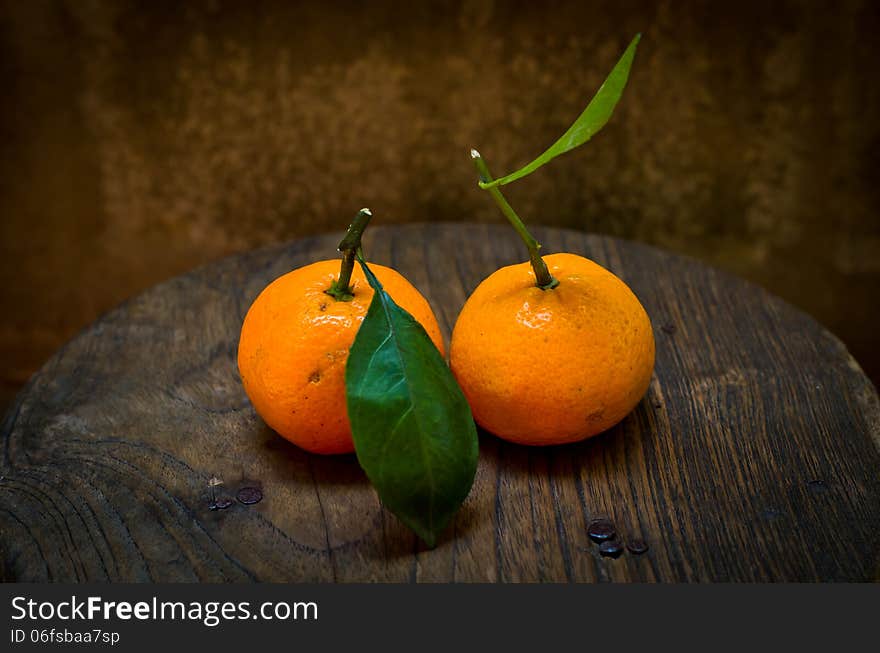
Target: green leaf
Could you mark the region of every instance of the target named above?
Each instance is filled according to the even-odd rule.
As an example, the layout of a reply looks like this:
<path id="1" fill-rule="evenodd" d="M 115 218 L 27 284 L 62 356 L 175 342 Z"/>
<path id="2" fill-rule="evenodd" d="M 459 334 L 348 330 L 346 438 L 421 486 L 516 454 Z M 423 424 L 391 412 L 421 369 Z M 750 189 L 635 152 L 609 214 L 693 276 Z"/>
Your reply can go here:
<path id="1" fill-rule="evenodd" d="M 478 438 L 469 405 L 444 359 L 420 324 L 386 293 L 363 259 L 358 259 L 375 294 L 351 348 L 346 366 L 347 407 L 358 461 L 375 487 L 384 504 L 431 547 L 469 493 L 476 471 L 478 452 Z"/>
<path id="2" fill-rule="evenodd" d="M 635 53 L 641 34 L 636 34 L 623 54 L 584 111 L 562 136 L 542 154 L 533 161 L 516 171 L 490 182 L 479 182 L 480 187 L 485 189 L 508 184 L 533 172 L 554 158 L 577 147 L 591 139 L 608 121 L 625 88 Z"/>

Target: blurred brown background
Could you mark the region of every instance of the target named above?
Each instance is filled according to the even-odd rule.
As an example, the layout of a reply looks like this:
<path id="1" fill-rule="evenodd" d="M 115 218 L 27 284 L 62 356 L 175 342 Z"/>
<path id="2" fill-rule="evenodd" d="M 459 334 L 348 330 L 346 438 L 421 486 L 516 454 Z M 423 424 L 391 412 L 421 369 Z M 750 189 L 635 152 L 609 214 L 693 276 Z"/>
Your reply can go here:
<path id="1" fill-rule="evenodd" d="M 2 253 L 0 260 L 0 408 L 62 343 L 105 310 L 153 284 L 230 253 L 308 234 L 342 229 L 359 206 L 370 205 L 379 221 L 501 221 L 501 215 L 476 185 L 467 150 L 478 146 L 497 175 L 522 164 L 552 142 L 576 117 L 632 36 L 644 32 L 629 87 L 612 122 L 593 142 L 509 188 L 509 198 L 528 221 L 632 238 L 691 255 L 754 281 L 806 310 L 843 339 L 875 382 L 880 378 L 877 289 L 880 278 L 880 39 L 880 2 L 714 2 L 672 1 L 523 2 L 476 0 L 449 3 L 380 1 L 368 3 L 77 1 L 63 2 L 3 2 L 0 8 L 0 68 L 2 75 L 0 194 Z"/>

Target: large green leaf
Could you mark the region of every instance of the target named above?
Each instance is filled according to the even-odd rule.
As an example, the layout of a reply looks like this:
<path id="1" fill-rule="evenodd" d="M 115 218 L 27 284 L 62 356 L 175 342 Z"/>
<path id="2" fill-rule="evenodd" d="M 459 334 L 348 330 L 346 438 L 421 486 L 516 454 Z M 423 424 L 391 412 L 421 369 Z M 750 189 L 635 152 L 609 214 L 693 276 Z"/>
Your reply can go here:
<path id="1" fill-rule="evenodd" d="M 483 189 L 504 185 L 528 175 L 554 158 L 590 140 L 608 121 L 625 88 L 638 43 L 641 35 L 637 33 L 613 69 L 581 115 L 557 141 L 538 157 L 517 171 L 489 182 L 479 182 Z"/>
<path id="2" fill-rule="evenodd" d="M 431 547 L 469 493 L 476 471 L 478 452 L 478 438 L 469 405 L 445 361 L 421 325 L 386 293 L 363 259 L 359 261 L 375 294 L 351 348 L 346 366 L 347 407 L 358 461 L 375 487 L 384 504 Z"/>

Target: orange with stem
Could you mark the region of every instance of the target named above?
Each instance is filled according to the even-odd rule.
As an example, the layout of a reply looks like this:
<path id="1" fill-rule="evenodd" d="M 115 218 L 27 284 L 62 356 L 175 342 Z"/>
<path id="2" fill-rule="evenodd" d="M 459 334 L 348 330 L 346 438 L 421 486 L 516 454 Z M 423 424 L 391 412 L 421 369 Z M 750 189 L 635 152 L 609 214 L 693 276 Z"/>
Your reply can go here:
<path id="1" fill-rule="evenodd" d="M 345 367 L 351 345 L 368 309 L 374 293 L 361 271 L 354 264 L 362 233 L 372 215 L 367 208 L 359 212 L 341 243 L 342 261 L 324 260 L 294 270 L 276 279 L 263 290 L 251 306 L 242 325 L 238 353 L 238 365 L 244 388 L 256 411 L 271 428 L 290 441 L 308 451 L 323 454 L 351 453 L 354 449 L 346 408 Z M 404 277 L 391 268 L 371 263 L 372 269 L 388 293 L 424 327 L 433 342 L 442 353 L 443 343 L 438 323 L 427 301 Z"/>
<path id="2" fill-rule="evenodd" d="M 579 255 L 564 253 L 541 257 L 540 247 L 495 185 L 487 190 L 529 249 L 529 262 L 502 268 L 485 279 L 468 298 L 457 320 L 450 345 L 450 365 L 472 409 L 475 420 L 487 430 L 503 439 L 532 446 L 571 443 L 597 434 L 617 424 L 635 407 L 648 388 L 653 371 L 655 348 L 652 327 L 644 308 L 626 284 L 606 269 Z M 471 154 L 484 185 L 493 181 L 482 157 L 473 149 Z"/>

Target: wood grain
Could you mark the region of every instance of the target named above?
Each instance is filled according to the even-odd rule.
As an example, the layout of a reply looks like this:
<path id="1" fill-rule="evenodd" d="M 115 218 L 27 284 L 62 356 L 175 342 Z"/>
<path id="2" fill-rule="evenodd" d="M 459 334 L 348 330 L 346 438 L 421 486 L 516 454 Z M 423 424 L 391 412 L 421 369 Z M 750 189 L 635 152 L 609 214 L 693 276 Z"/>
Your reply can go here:
<path id="1" fill-rule="evenodd" d="M 876 581 L 880 556 L 880 408 L 877 393 L 840 342 L 810 318 L 754 286 L 689 260 L 638 244 L 569 231 L 537 230 L 546 250 L 579 252 L 610 268 L 633 288 L 653 319 L 658 359 L 650 390 L 637 409 L 612 431 L 577 445 L 526 449 L 481 433 L 481 457 L 474 490 L 435 550 L 428 550 L 381 505 L 353 457 L 310 456 L 272 433 L 256 416 L 241 388 L 235 361 L 238 332 L 249 303 L 268 282 L 288 270 L 317 259 L 334 257 L 339 235 L 310 238 L 229 258 L 163 284 L 109 312 L 61 349 L 29 382 L 2 423 L 3 454 L 0 482 L 0 556 L 4 581 L 492 581 Z M 370 229 L 365 246 L 372 260 L 399 268 L 429 298 L 447 337 L 467 294 L 496 267 L 524 259 L 514 234 L 505 226 L 416 225 Z M 651 546 L 646 554 L 603 559 L 586 534 L 590 520 L 611 518 L 623 539 L 642 538 Z M 265 493 L 261 503 L 211 510 L 211 477 L 223 479 L 215 494 L 233 498 L 240 487 L 257 486 Z"/>

